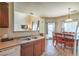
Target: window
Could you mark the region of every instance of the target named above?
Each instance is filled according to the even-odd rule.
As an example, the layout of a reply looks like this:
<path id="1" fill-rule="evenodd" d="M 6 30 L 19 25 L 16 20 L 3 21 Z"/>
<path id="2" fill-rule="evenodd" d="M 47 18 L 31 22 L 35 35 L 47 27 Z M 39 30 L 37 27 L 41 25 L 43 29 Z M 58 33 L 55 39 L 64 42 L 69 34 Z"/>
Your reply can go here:
<path id="1" fill-rule="evenodd" d="M 65 22 L 63 28 L 64 26 L 64 32 L 75 32 L 76 30 L 77 25 L 77 21 L 73 22 Z"/>
<path id="2" fill-rule="evenodd" d="M 48 23 L 48 37 L 51 38 L 52 37 L 55 30 L 55 23 Z"/>
<path id="3" fill-rule="evenodd" d="M 78 26 L 76 35 L 76 39 L 79 39 L 79 23 Z"/>
<path id="4" fill-rule="evenodd" d="M 39 31 L 39 21 L 33 21 L 35 22 L 31 22 L 33 23 L 32 26 L 32 31 Z"/>
<path id="5" fill-rule="evenodd" d="M 79 27 L 78 27 L 76 35 L 76 39 L 79 39 Z"/>

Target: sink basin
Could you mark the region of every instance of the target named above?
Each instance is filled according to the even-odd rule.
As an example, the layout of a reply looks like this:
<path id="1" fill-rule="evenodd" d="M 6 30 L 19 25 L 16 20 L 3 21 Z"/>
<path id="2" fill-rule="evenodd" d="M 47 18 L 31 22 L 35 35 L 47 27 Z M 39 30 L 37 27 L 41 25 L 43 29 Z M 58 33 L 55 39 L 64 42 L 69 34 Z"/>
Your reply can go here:
<path id="1" fill-rule="evenodd" d="M 26 40 L 31 40 L 31 38 L 25 38 L 27 39 L 23 39 Z"/>
<path id="2" fill-rule="evenodd" d="M 34 36 L 30 37 L 22 38 L 22 40 L 26 40 L 37 39 L 39 37 Z"/>
<path id="3" fill-rule="evenodd" d="M 37 39 L 39 37 L 32 37 L 32 39 Z"/>

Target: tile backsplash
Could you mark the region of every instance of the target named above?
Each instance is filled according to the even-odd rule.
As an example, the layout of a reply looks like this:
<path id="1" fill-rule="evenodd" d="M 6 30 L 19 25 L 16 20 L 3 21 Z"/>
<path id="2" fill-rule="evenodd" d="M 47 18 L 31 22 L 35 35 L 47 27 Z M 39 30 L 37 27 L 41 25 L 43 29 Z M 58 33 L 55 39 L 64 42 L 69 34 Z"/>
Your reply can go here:
<path id="1" fill-rule="evenodd" d="M 8 28 L 0 28 L 0 36 L 5 35 L 3 34 L 8 33 Z"/>

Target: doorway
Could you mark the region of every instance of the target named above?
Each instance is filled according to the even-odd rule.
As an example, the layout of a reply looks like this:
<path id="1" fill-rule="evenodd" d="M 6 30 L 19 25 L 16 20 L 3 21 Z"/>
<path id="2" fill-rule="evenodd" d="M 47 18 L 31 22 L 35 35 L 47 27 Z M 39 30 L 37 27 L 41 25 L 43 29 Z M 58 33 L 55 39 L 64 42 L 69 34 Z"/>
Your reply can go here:
<path id="1" fill-rule="evenodd" d="M 53 36 L 53 34 L 55 30 L 55 23 L 48 23 L 48 34 L 47 35 L 48 39 L 52 38 Z"/>

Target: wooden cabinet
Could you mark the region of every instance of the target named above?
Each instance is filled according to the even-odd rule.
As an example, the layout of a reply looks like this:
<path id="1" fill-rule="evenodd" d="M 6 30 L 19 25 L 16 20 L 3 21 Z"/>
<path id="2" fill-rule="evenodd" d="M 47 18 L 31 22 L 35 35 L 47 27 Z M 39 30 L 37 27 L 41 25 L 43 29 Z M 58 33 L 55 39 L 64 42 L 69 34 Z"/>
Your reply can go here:
<path id="1" fill-rule="evenodd" d="M 41 38 L 42 44 L 42 53 L 46 52 L 45 51 L 45 38 L 43 38 L 42 40 Z"/>
<path id="2" fill-rule="evenodd" d="M 9 16 L 8 7 L 8 3 L 2 2 L 0 2 L 0 28 L 8 28 L 9 24 L 9 17 L 8 14 Z"/>
<path id="3" fill-rule="evenodd" d="M 42 40 L 38 40 L 34 42 L 34 56 L 40 56 L 42 53 L 41 41 Z"/>
<path id="4" fill-rule="evenodd" d="M 21 56 L 38 56 L 42 55 L 42 54 L 45 50 L 45 39 L 43 38 L 44 39 L 40 39 L 32 42 L 26 43 L 21 45 Z"/>
<path id="5" fill-rule="evenodd" d="M 33 42 L 29 42 L 29 43 L 22 44 L 21 47 L 21 56 L 33 56 Z"/>

